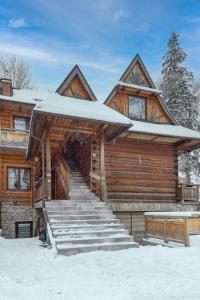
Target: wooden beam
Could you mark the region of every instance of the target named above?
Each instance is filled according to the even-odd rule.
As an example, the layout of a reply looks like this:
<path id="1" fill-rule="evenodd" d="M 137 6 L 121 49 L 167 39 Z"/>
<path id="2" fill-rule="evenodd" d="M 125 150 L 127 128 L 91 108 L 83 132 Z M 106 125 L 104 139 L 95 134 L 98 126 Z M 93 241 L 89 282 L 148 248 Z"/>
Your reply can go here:
<path id="1" fill-rule="evenodd" d="M 107 201 L 107 192 L 105 176 L 105 145 L 104 130 L 102 127 L 100 130 L 99 142 L 100 150 L 100 196 L 102 201 Z"/>
<path id="2" fill-rule="evenodd" d="M 72 127 L 74 128 L 66 127 L 62 127 L 57 125 L 55 126 L 54 126 L 51 128 L 53 132 L 53 130 L 58 130 L 58 131 L 75 133 L 76 132 L 88 134 L 94 134 L 97 132 L 95 131 L 97 130 L 88 128 Z"/>
<path id="3" fill-rule="evenodd" d="M 118 128 L 114 131 L 108 136 L 107 137 L 107 141 L 110 142 L 111 141 L 122 133 L 128 129 L 125 127 L 120 127 Z"/>
<path id="4" fill-rule="evenodd" d="M 52 197 L 51 192 L 51 151 L 50 140 L 49 131 L 46 136 L 46 188 L 47 200 L 50 201 Z"/>

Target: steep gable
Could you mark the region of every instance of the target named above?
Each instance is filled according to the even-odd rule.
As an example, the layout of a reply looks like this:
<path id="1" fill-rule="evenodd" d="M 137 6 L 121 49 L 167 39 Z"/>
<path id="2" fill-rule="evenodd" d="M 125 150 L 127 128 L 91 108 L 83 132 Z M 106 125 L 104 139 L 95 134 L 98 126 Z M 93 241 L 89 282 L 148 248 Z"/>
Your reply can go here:
<path id="1" fill-rule="evenodd" d="M 78 65 L 75 65 L 75 66 L 67 76 L 61 84 L 56 91 L 58 93 L 63 96 L 71 97 L 76 98 L 92 101 L 96 101 L 97 99 L 88 83 L 80 69 Z"/>
<path id="2" fill-rule="evenodd" d="M 123 74 L 120 79 L 120 81 L 127 83 L 133 84 L 145 87 L 154 88 L 155 88 L 155 86 L 150 76 L 139 55 L 137 54 L 131 62 Z"/>
<path id="3" fill-rule="evenodd" d="M 176 120 L 173 117 L 169 112 L 167 108 L 162 100 L 161 95 L 161 91 L 157 90 L 150 76 L 139 55 L 137 54 L 132 61 L 106 99 L 104 103 L 105 104 L 130 118 L 133 118 L 130 113 L 129 100 L 132 96 L 142 100 L 145 104 L 145 109 L 143 121 L 158 123 L 177 124 Z"/>

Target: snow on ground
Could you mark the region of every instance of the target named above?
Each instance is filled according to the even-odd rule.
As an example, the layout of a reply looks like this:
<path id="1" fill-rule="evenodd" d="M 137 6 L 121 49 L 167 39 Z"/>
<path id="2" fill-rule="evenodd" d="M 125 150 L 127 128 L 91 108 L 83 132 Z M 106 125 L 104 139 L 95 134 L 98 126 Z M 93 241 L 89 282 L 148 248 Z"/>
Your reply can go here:
<path id="1" fill-rule="evenodd" d="M 153 247 L 144 247 L 114 252 L 96 252 L 67 257 L 61 256 L 56 257 L 53 251 L 39 246 L 40 242 L 36 239 L 26 239 L 6 240 L 0 237 L 0 300 L 67 300 L 155 300 L 181 299 L 194 300 L 200 299 L 200 248 L 196 247 L 186 248 L 182 247 L 176 248 L 168 248 L 159 246 Z"/>

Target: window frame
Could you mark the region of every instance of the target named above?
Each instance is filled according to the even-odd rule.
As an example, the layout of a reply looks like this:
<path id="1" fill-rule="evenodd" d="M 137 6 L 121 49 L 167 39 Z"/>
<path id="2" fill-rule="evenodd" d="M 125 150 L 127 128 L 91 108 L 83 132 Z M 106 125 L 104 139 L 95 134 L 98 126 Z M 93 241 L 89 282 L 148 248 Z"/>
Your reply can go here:
<path id="1" fill-rule="evenodd" d="M 31 191 L 31 183 L 32 185 L 31 176 L 31 168 L 26 167 L 22 167 L 8 166 L 7 169 L 7 190 L 14 192 L 19 192 L 23 191 L 24 192 Z M 29 170 L 29 176 L 30 174 L 29 179 L 30 177 L 29 184 L 29 188 L 27 189 L 20 188 L 20 171 L 21 169 L 25 170 Z M 17 169 L 18 171 L 17 177 L 17 181 L 18 185 L 16 189 L 12 188 L 9 187 L 9 169 Z"/>
<path id="2" fill-rule="evenodd" d="M 147 98 L 145 97 L 140 96 L 136 95 L 129 94 L 128 97 L 128 117 L 133 120 L 143 121 L 147 121 Z M 130 116 L 130 97 L 134 98 L 134 97 L 138 99 L 144 100 L 145 106 L 145 118 L 139 118 Z"/>
<path id="3" fill-rule="evenodd" d="M 26 131 L 29 131 L 30 127 L 30 118 L 25 116 L 19 115 L 13 115 L 13 129 L 17 131 L 24 131 L 22 132 Z M 26 129 L 24 130 L 16 129 L 15 126 L 15 120 L 16 118 L 23 119 L 25 119 L 26 123 Z"/>

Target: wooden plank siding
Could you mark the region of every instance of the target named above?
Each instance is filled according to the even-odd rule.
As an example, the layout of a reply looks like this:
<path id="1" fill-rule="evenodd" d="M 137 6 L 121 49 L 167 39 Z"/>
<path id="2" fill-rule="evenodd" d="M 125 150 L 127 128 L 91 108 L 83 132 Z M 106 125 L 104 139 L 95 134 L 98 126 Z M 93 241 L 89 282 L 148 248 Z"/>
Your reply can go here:
<path id="1" fill-rule="evenodd" d="M 5 201 L 12 201 L 16 202 L 17 205 L 26 205 L 31 206 L 32 204 L 32 190 L 22 191 L 8 190 L 7 183 L 7 168 L 9 167 L 32 168 L 32 163 L 25 160 L 25 153 L 12 153 L 7 152 L 3 153 L 0 153 L 0 191 L 1 189 L 0 198 L 0 202 Z"/>
<path id="2" fill-rule="evenodd" d="M 172 124 L 172 122 L 163 109 L 158 100 L 156 94 L 151 94 L 143 92 L 145 91 L 140 91 L 140 93 L 129 88 L 124 88 L 123 90 L 117 89 L 115 94 L 108 104 L 107 105 L 117 111 L 127 116 L 129 115 L 128 99 L 129 95 L 135 96 L 138 97 L 144 97 L 146 100 L 146 109 L 147 119 L 146 121 Z"/>
<path id="3" fill-rule="evenodd" d="M 83 99 L 92 100 L 86 89 L 77 74 L 66 88 L 62 94 L 64 96 L 74 97 L 76 98 Z"/>
<path id="4" fill-rule="evenodd" d="M 122 139 L 118 139 L 115 143 L 105 144 L 105 158 L 106 180 L 108 196 L 108 200 L 113 201 L 165 201 L 176 202 L 176 191 L 178 176 L 178 165 L 176 153 L 172 146 L 165 145 L 147 142 L 133 141 Z M 93 169 L 93 173 L 99 174 L 99 150 L 98 139 L 93 146 Z"/>

